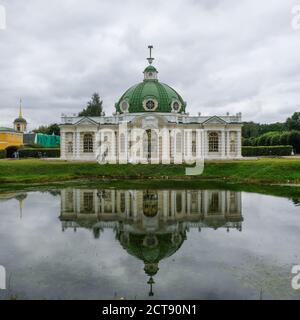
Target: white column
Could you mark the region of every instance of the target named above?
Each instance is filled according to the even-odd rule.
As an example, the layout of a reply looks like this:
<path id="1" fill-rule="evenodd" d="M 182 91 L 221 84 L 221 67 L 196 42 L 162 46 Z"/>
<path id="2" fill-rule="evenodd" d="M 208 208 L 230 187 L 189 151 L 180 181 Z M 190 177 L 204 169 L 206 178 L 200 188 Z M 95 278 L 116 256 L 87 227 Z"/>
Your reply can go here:
<path id="1" fill-rule="evenodd" d="M 76 158 L 79 159 L 80 159 L 80 132 L 76 132 Z"/>
<path id="2" fill-rule="evenodd" d="M 165 220 L 168 218 L 169 206 L 169 192 L 168 190 L 164 190 L 163 192 L 162 190 L 163 202 L 163 216 Z"/>
<path id="3" fill-rule="evenodd" d="M 125 193 L 125 208 L 126 216 L 127 218 L 129 216 L 130 208 L 131 210 L 130 205 L 130 191 L 127 190 Z"/>
<path id="4" fill-rule="evenodd" d="M 203 213 L 205 217 L 207 216 L 208 208 L 208 191 L 206 190 L 204 191 L 203 192 Z"/>
<path id="5" fill-rule="evenodd" d="M 110 155 L 110 161 L 109 161 L 110 163 L 115 164 L 116 162 L 116 136 L 115 131 L 112 131 L 111 134 L 111 138 Z"/>
<path id="6" fill-rule="evenodd" d="M 186 202 L 187 200 L 186 207 L 186 214 L 189 215 L 191 214 L 191 191 L 187 191 L 186 196 L 187 194 L 187 197 Z"/>
<path id="7" fill-rule="evenodd" d="M 197 129 L 196 134 L 196 159 L 201 159 L 201 157 L 203 153 L 202 137 L 202 133 L 200 129 Z"/>
<path id="8" fill-rule="evenodd" d="M 226 147 L 225 142 L 225 132 L 224 128 L 221 132 L 221 158 L 225 158 L 225 145 Z"/>
<path id="9" fill-rule="evenodd" d="M 225 217 L 226 215 L 226 191 L 222 191 L 220 192 L 221 200 L 221 211 L 223 216 Z"/>
<path id="10" fill-rule="evenodd" d="M 97 216 L 98 213 L 99 205 L 99 199 L 97 194 L 97 190 L 95 190 L 93 191 L 94 205 L 94 212 Z"/>
<path id="11" fill-rule="evenodd" d="M 208 158 L 209 145 L 208 132 L 207 130 L 204 130 L 203 138 L 204 152 L 204 157 L 205 159 Z"/>
<path id="12" fill-rule="evenodd" d="M 167 128 L 163 128 L 161 131 L 162 139 L 162 163 L 165 164 L 170 164 L 170 136 L 169 131 Z"/>
<path id="13" fill-rule="evenodd" d="M 76 189 L 76 213 L 79 214 L 81 210 L 81 205 L 80 207 L 81 201 L 80 201 L 81 199 L 81 193 L 80 189 Z"/>
<path id="14" fill-rule="evenodd" d="M 115 200 L 116 202 L 116 197 L 115 190 L 112 190 L 110 191 L 111 193 L 112 209 L 112 214 L 115 214 L 116 212 L 116 205 Z"/>
<path id="15" fill-rule="evenodd" d="M 227 142 L 225 143 L 227 143 L 226 154 L 229 159 L 230 155 L 230 131 L 226 131 L 227 138 Z"/>
<path id="16" fill-rule="evenodd" d="M 66 134 L 65 132 L 61 132 L 61 141 L 60 145 L 61 149 L 61 157 L 62 159 L 66 159 Z"/>
<path id="17" fill-rule="evenodd" d="M 237 131 L 237 156 L 238 158 L 242 157 L 242 150 L 241 135 L 241 130 Z"/>
<path id="18" fill-rule="evenodd" d="M 184 159 L 186 163 L 187 163 L 191 162 L 192 156 L 192 129 L 187 129 L 183 131 L 184 139 Z"/>

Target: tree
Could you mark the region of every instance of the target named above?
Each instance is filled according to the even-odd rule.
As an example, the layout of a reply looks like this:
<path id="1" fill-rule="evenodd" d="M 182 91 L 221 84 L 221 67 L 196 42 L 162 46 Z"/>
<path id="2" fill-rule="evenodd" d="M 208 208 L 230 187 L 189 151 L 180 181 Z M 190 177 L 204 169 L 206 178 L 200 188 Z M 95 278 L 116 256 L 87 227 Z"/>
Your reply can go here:
<path id="1" fill-rule="evenodd" d="M 286 120 L 286 126 L 289 131 L 294 130 L 300 130 L 300 112 L 295 112 L 291 117 Z"/>
<path id="2" fill-rule="evenodd" d="M 101 116 L 102 114 L 103 107 L 102 106 L 103 101 L 99 99 L 101 98 L 100 97 L 98 93 L 94 93 L 92 96 L 91 100 L 88 102 L 86 107 L 83 111 L 79 113 L 79 116 L 89 116 L 93 117 Z"/>
<path id="3" fill-rule="evenodd" d="M 53 123 L 48 126 L 41 126 L 34 130 L 32 131 L 35 133 L 41 133 L 51 135 L 54 133 L 56 135 L 60 135 L 60 129 L 57 123 Z"/>

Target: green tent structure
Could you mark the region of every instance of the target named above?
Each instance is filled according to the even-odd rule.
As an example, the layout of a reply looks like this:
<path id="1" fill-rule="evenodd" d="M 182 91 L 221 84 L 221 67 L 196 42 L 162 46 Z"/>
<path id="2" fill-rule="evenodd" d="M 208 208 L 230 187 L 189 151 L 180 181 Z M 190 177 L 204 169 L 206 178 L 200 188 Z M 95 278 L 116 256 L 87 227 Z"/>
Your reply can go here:
<path id="1" fill-rule="evenodd" d="M 42 146 L 46 148 L 52 148 L 59 147 L 60 145 L 60 136 L 54 135 L 50 135 L 39 133 L 37 133 L 35 137 L 35 143 Z"/>

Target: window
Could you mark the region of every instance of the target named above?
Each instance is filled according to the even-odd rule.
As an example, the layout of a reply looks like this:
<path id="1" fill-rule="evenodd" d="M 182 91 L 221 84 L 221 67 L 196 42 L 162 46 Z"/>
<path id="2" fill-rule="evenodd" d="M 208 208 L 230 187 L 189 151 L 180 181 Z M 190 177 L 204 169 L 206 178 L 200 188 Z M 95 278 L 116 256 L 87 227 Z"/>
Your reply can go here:
<path id="1" fill-rule="evenodd" d="M 94 209 L 94 197 L 93 192 L 84 192 L 83 197 L 83 209 L 85 213 L 93 213 Z"/>
<path id="2" fill-rule="evenodd" d="M 181 108 L 181 103 L 179 101 L 175 100 L 172 102 L 172 110 L 175 112 L 179 112 L 179 111 Z"/>
<path id="3" fill-rule="evenodd" d="M 83 152 L 88 153 L 94 152 L 93 151 L 93 138 L 92 134 L 85 134 L 83 140 Z"/>
<path id="4" fill-rule="evenodd" d="M 68 142 L 67 145 L 67 153 L 73 153 L 73 143 L 72 142 Z"/>
<path id="5" fill-rule="evenodd" d="M 148 110 L 153 110 L 155 108 L 155 104 L 153 100 L 149 100 L 146 102 L 146 106 Z"/>
<path id="6" fill-rule="evenodd" d="M 128 101 L 124 100 L 121 102 L 121 109 L 123 112 L 127 112 L 129 108 L 129 104 Z"/>
<path id="7" fill-rule="evenodd" d="M 209 206 L 209 213 L 216 214 L 219 212 L 219 193 L 217 192 L 212 192 L 210 201 Z"/>
<path id="8" fill-rule="evenodd" d="M 143 106 L 146 111 L 153 111 L 158 108 L 158 103 L 156 99 L 152 98 L 143 100 Z"/>
<path id="9" fill-rule="evenodd" d="M 231 140 L 230 143 L 230 152 L 234 153 L 235 151 L 236 153 L 236 141 L 235 140 Z"/>
<path id="10" fill-rule="evenodd" d="M 176 192 L 176 211 L 177 213 L 181 213 L 182 211 L 182 196 L 181 192 Z"/>
<path id="11" fill-rule="evenodd" d="M 213 132 L 209 133 L 209 152 L 219 152 L 219 137 L 217 132 Z"/>

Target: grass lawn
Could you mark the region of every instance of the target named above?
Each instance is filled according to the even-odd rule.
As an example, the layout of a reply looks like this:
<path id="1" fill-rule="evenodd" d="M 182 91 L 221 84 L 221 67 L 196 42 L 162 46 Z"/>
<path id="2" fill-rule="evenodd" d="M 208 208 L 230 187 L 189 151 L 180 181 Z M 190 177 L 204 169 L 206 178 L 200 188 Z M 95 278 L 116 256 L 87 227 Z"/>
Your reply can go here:
<path id="1" fill-rule="evenodd" d="M 88 162 L 82 162 L 50 161 L 34 159 L 18 160 L 0 160 L 0 183 L 2 186 L 6 184 L 16 184 L 58 182 L 74 180 L 82 180 L 117 179 L 122 180 L 141 179 L 152 180 L 156 179 L 181 180 L 193 180 L 214 179 L 223 180 L 241 183 L 300 183 L 300 159 L 265 158 L 253 161 L 210 161 L 205 163 L 204 173 L 200 176 L 185 176 L 186 165 L 100 165 L 96 163 Z"/>

